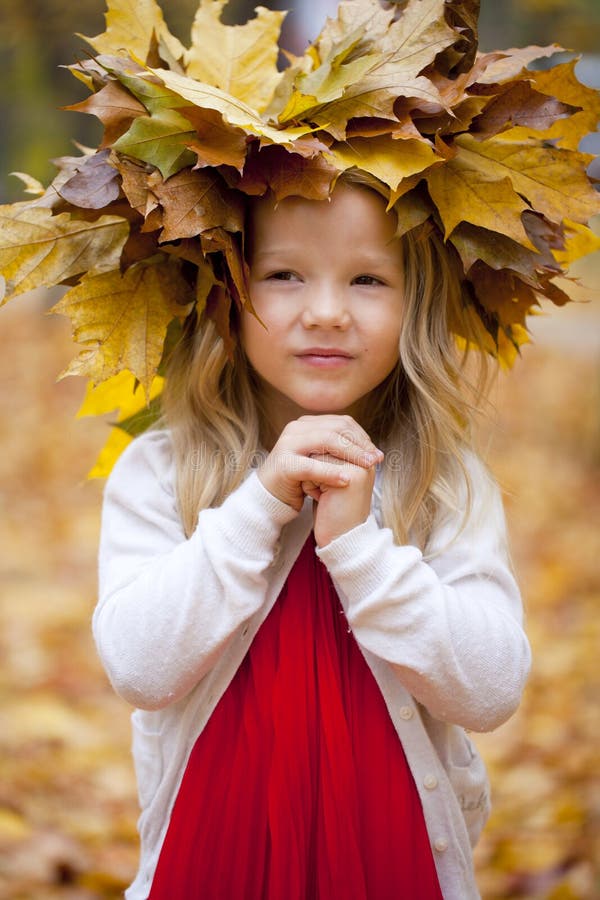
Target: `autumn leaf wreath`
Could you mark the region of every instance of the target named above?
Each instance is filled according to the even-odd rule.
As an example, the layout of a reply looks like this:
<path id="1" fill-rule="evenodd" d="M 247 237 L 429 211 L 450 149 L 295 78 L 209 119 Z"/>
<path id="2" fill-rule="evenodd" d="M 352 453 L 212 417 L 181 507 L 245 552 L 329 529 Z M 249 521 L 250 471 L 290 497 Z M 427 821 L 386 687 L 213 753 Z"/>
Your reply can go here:
<path id="1" fill-rule="evenodd" d="M 582 137 L 595 129 L 600 116 L 600 93 L 578 82 L 574 60 L 538 70 L 530 65 L 561 50 L 557 45 L 481 53 L 477 45 L 478 0 L 407 0 L 399 3 L 347 0 L 301 57 L 286 54 L 287 67 L 278 68 L 280 31 L 284 13 L 259 7 L 255 17 L 242 26 L 226 26 L 220 19 L 227 0 L 201 0 L 193 24 L 189 49 L 170 33 L 156 0 L 107 0 L 106 32 L 86 40 L 96 54 L 68 68 L 90 91 L 89 99 L 68 108 L 97 116 L 105 127 L 100 147 L 58 160 L 58 173 L 47 189 L 27 175 L 21 175 L 31 199 L 0 207 L 0 288 L 4 300 L 42 286 L 70 286 L 52 310 L 70 317 L 80 352 L 63 374 L 80 374 L 90 379 L 82 414 L 118 411 L 118 420 L 93 474 L 105 475 L 126 443 L 158 415 L 166 356 L 188 315 L 211 315 L 229 347 L 229 304 L 249 304 L 243 248 L 243 197 L 270 193 L 278 200 L 293 195 L 311 199 L 328 198 L 340 173 L 356 168 L 379 180 L 398 215 L 399 234 L 425 226 L 436 230 L 460 264 L 469 323 L 479 345 L 508 367 L 527 338 L 527 318 L 544 298 L 559 306 L 569 301 L 563 281 L 571 262 L 599 248 L 600 241 L 587 224 L 600 210 L 600 200 L 587 170 L 592 157 L 577 151 Z"/>

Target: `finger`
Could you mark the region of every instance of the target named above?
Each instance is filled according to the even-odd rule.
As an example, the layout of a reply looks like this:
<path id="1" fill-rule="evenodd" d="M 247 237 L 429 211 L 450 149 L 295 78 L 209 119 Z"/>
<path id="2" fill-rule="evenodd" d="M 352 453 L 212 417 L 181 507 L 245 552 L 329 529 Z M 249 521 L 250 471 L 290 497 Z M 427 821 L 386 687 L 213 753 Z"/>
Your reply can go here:
<path id="1" fill-rule="evenodd" d="M 319 486 L 314 483 L 315 482 L 306 481 L 301 484 L 302 491 L 305 495 L 318 502 L 322 493 Z"/>
<path id="2" fill-rule="evenodd" d="M 381 460 L 375 453 L 367 453 L 361 451 L 356 454 L 348 454 L 343 457 L 334 455 L 330 453 L 310 453 L 311 458 L 330 463 L 342 466 L 343 465 L 351 464 L 358 465 L 363 468 L 369 468 Z M 382 459 L 384 454 L 381 454 Z"/>
<path id="3" fill-rule="evenodd" d="M 382 453 L 373 442 L 365 430 L 351 416 L 329 415 L 304 416 L 289 424 L 290 431 L 302 441 L 308 441 L 312 446 L 313 451 L 330 452 L 337 456 L 343 457 L 345 453 L 355 456 L 357 452 L 375 453 L 382 457 Z"/>

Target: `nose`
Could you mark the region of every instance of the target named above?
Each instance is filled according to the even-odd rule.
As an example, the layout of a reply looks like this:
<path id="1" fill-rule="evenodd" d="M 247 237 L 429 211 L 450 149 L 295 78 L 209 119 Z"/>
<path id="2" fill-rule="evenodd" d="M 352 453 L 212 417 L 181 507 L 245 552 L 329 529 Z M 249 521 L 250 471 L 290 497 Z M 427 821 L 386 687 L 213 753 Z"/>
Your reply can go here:
<path id="1" fill-rule="evenodd" d="M 302 314 L 302 323 L 305 328 L 333 328 L 343 330 L 349 326 L 351 319 L 350 313 L 343 290 L 331 283 L 312 284 L 307 291 L 305 304 Z"/>

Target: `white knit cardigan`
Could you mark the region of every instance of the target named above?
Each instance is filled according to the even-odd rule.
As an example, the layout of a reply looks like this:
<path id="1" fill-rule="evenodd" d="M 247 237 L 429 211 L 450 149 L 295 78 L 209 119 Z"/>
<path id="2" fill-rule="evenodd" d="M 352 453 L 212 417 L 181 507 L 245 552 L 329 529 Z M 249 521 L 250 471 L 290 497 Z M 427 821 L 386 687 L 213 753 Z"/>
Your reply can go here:
<path id="1" fill-rule="evenodd" d="M 170 815 L 191 749 L 240 664 L 278 594 L 312 527 L 312 501 L 307 500 L 300 514 L 268 493 L 253 470 L 220 507 L 201 511 L 193 536 L 186 540 L 177 510 L 173 456 L 168 431 L 151 431 L 131 442 L 107 482 L 103 509 L 99 566 L 99 600 L 92 623 L 99 653 L 114 689 L 133 706 L 133 754 L 139 789 L 141 854 L 138 876 L 126 893 L 128 900 L 147 898 Z M 498 490 L 474 456 L 467 461 L 474 487 L 473 509 L 457 539 L 462 513 L 440 515 L 425 554 L 412 545 L 398 546 L 379 520 L 379 477 L 369 520 L 316 551 L 332 577 L 352 631 L 379 686 L 404 749 L 422 804 L 443 895 L 446 900 L 479 898 L 474 876 L 471 850 L 489 813 L 489 790 L 484 765 L 464 729 L 487 732 L 504 722 L 518 705 L 530 664 L 530 649 L 522 627 L 521 600 L 507 558 L 504 517 Z"/>

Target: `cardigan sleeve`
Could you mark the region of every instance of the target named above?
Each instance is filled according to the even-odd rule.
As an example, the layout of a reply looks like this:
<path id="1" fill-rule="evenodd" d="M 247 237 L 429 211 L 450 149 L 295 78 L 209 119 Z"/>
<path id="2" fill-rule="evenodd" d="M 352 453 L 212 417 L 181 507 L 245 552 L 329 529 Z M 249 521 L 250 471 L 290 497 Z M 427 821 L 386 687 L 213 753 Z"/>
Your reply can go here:
<path id="1" fill-rule="evenodd" d="M 395 545 L 391 529 L 379 527 L 374 517 L 317 551 L 329 571 L 344 603 L 349 625 L 360 645 L 391 664 L 405 687 L 434 717 L 477 731 L 492 730 L 508 718 L 518 706 L 530 665 L 530 648 L 522 626 L 522 606 L 519 590 L 512 573 L 506 545 L 506 529 L 500 493 L 478 460 L 468 461 L 473 489 L 472 505 L 466 523 L 462 522 L 464 509 L 439 517 L 424 555 L 417 547 Z"/>
<path id="2" fill-rule="evenodd" d="M 178 513 L 174 489 L 174 467 L 168 432 L 155 430 L 134 440 L 118 461 L 106 485 L 102 515 L 99 557 L 99 599 L 93 618 L 94 635 L 101 660 L 116 691 L 131 704 L 146 709 L 159 709 L 185 696 L 216 662 L 234 632 L 263 604 L 267 587 L 267 570 L 274 558 L 281 529 L 297 512 L 271 495 L 253 472 L 219 507 L 201 511 L 195 532 L 186 540 Z"/>

